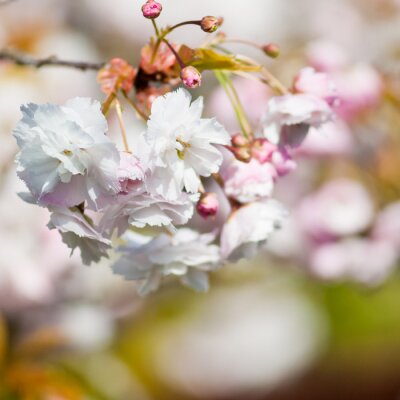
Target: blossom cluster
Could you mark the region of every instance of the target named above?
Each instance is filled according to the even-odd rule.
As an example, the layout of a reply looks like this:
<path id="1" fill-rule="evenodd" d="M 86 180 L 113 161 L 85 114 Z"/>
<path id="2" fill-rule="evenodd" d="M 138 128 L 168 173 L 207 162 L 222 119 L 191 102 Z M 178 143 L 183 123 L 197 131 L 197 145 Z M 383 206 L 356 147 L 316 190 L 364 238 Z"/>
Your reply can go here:
<path id="1" fill-rule="evenodd" d="M 63 105 L 43 104 L 28 104 L 21 107 L 23 117 L 13 131 L 20 150 L 17 157 L 17 173 L 29 191 L 20 195 L 25 201 L 48 209 L 51 213 L 48 227 L 59 231 L 65 244 L 73 251 L 79 247 L 83 263 L 88 265 L 111 255 L 114 248 L 119 257 L 112 265 L 113 272 L 127 279 L 141 281 L 138 293 L 143 294 L 156 290 L 165 276 L 177 276 L 182 283 L 199 291 L 208 289 L 208 272 L 215 270 L 227 263 L 254 256 L 257 252 L 281 225 L 287 214 L 285 207 L 272 197 L 276 181 L 296 168 L 293 155 L 312 129 L 319 129 L 334 118 L 333 109 L 336 104 L 335 89 L 327 75 L 307 68 L 299 72 L 291 90 L 267 81 L 278 92 L 265 103 L 260 128 L 249 125 L 236 93 L 231 97 L 243 132 L 229 132 L 214 118 L 203 118 L 203 97 L 194 99 L 188 90 L 201 85 L 201 70 L 212 69 L 224 89 L 234 91 L 229 74 L 237 69 L 266 74 L 265 67 L 238 58 L 217 53 L 213 47 L 193 49 L 171 43 L 165 39 L 172 28 L 164 30 L 156 30 L 156 36 L 142 50 L 139 68 L 134 68 L 122 59 L 113 59 L 99 73 L 99 81 L 107 97 L 103 104 L 90 98 L 74 98 Z M 135 134 L 134 147 L 130 147 L 124 122 L 119 96 L 124 96 L 125 100 L 145 122 L 144 130 Z M 107 116 L 112 108 L 117 112 L 125 149 L 119 149 L 110 137 Z M 155 20 L 163 9 L 159 3 L 149 0 L 142 8 L 144 17 Z M 213 33 L 223 21 L 219 18 L 205 17 L 197 23 L 205 32 Z M 223 43 L 224 35 L 215 36 L 214 43 Z M 181 83 L 186 87 L 175 88 Z M 134 99 L 130 95 L 134 88 Z"/>

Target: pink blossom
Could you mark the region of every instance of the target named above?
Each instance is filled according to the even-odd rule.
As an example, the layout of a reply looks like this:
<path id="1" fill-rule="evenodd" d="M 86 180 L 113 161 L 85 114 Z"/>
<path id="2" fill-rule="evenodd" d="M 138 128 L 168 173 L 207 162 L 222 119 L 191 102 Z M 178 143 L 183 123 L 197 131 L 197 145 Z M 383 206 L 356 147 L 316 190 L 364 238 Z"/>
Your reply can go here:
<path id="1" fill-rule="evenodd" d="M 377 240 L 385 241 L 392 244 L 397 251 L 400 252 L 400 201 L 397 201 L 388 205 L 379 213 L 373 228 L 372 232 L 372 236 Z"/>
<path id="2" fill-rule="evenodd" d="M 371 197 L 366 189 L 358 182 L 343 178 L 331 181 L 327 183 L 315 193 L 305 199 L 299 207 L 298 214 L 301 224 L 306 231 L 318 240 L 324 240 L 336 237 L 350 235 L 361 232 L 369 226 L 374 216 L 374 208 Z"/>
<path id="3" fill-rule="evenodd" d="M 344 67 L 349 63 L 348 58 L 346 53 L 343 48 L 339 45 L 335 43 L 325 39 L 320 39 L 309 44 L 306 51 L 309 61 L 313 67 L 320 71 L 331 72 L 336 71 Z"/>
<path id="4" fill-rule="evenodd" d="M 141 51 L 141 55 L 140 66 L 147 74 L 153 74 L 157 72 L 169 73 L 176 62 L 176 58 L 174 54 L 167 45 L 162 41 L 158 49 L 154 60 L 152 60 L 153 56 L 154 48 L 154 44 L 150 44 L 143 47 Z M 179 49 L 177 45 L 171 44 L 177 52 Z"/>
<path id="5" fill-rule="evenodd" d="M 355 144 L 350 129 L 346 123 L 341 120 L 337 120 L 333 122 L 328 122 L 318 129 L 311 128 L 306 138 L 300 147 L 296 151 L 296 155 L 323 157 L 332 156 L 334 157 L 346 155 L 351 155 Z"/>
<path id="6" fill-rule="evenodd" d="M 322 278 L 335 280 L 340 279 L 353 279 L 362 283 L 371 285 L 381 283 L 395 267 L 397 255 L 393 247 L 386 242 L 357 238 L 350 238 L 341 242 L 325 244 L 317 248 L 312 255 L 310 266 L 313 272 Z"/>
<path id="7" fill-rule="evenodd" d="M 330 105 L 335 105 L 337 98 L 337 93 L 335 85 L 333 81 L 329 75 L 325 73 L 321 72 L 317 72 L 312 68 L 308 67 L 302 69 L 296 76 L 294 82 L 294 89 L 296 93 L 300 93 L 311 94 L 323 99 Z"/>
<path id="8" fill-rule="evenodd" d="M 383 85 L 382 79 L 376 70 L 369 65 L 360 63 L 339 72 L 335 74 L 334 79 L 337 87 L 340 103 L 337 111 L 340 116 L 345 119 L 352 119 L 359 113 L 378 104 L 382 95 Z"/>
<path id="9" fill-rule="evenodd" d="M 232 158 L 231 160 L 226 162 L 220 172 L 221 175 L 225 183 L 224 188 L 227 195 L 242 203 L 247 203 L 271 196 L 274 186 L 274 181 L 277 176 L 275 168 L 269 163 L 262 164 L 257 160 L 253 158 L 249 163 L 245 163 Z"/>

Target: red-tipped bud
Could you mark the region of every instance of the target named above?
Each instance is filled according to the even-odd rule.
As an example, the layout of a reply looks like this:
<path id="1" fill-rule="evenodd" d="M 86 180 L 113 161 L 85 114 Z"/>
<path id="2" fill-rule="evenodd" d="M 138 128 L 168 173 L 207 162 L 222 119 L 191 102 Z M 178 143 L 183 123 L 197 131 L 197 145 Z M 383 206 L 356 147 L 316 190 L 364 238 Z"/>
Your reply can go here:
<path id="1" fill-rule="evenodd" d="M 246 147 L 238 147 L 240 148 L 231 147 L 230 149 L 234 155 L 237 160 L 247 163 L 250 162 L 251 158 L 251 152 L 250 148 Z"/>
<path id="2" fill-rule="evenodd" d="M 181 76 L 182 81 L 185 86 L 191 89 L 195 88 L 201 85 L 201 78 L 202 78 L 200 73 L 195 67 L 191 66 L 187 66 L 183 68 L 182 68 L 180 76 Z"/>
<path id="3" fill-rule="evenodd" d="M 232 144 L 233 146 L 238 148 L 240 147 L 244 147 L 249 145 L 249 141 L 240 133 L 238 133 L 232 136 Z"/>
<path id="4" fill-rule="evenodd" d="M 157 18 L 160 14 L 162 10 L 162 5 L 159 3 L 153 0 L 148 0 L 142 7 L 142 12 L 144 17 L 149 19 L 153 19 Z"/>
<path id="5" fill-rule="evenodd" d="M 267 139 L 259 138 L 260 139 L 255 139 L 252 144 L 251 153 L 254 158 L 255 158 L 262 164 L 266 162 L 271 160 L 272 154 L 277 150 L 277 146 L 269 142 Z"/>
<path id="6" fill-rule="evenodd" d="M 211 216 L 215 216 L 217 214 L 219 207 L 219 202 L 216 194 L 211 192 L 207 192 L 202 194 L 197 204 L 197 211 L 203 218 L 207 218 Z"/>
<path id="7" fill-rule="evenodd" d="M 211 33 L 215 32 L 222 24 L 223 23 L 223 19 L 222 17 L 206 16 L 204 17 L 203 17 L 200 24 L 201 28 L 204 32 Z"/>
<path id="8" fill-rule="evenodd" d="M 280 54 L 280 50 L 279 46 L 273 43 L 269 43 L 271 44 L 264 45 L 262 48 L 265 54 L 270 57 L 273 58 L 277 58 Z"/>

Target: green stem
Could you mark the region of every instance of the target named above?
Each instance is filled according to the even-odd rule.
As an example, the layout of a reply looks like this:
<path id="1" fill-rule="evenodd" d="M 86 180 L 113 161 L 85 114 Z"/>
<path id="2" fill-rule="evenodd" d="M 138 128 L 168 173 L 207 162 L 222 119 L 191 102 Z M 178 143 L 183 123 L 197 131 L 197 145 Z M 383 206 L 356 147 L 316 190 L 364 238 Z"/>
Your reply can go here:
<path id="1" fill-rule="evenodd" d="M 154 20 L 151 21 L 153 21 L 153 25 L 156 33 L 157 39 L 151 60 L 151 63 L 153 63 L 159 47 L 162 41 L 164 41 L 165 37 L 177 28 L 187 25 L 199 25 L 201 24 L 201 20 L 194 20 L 186 21 L 179 23 L 167 28 L 161 35 Z"/>
<path id="2" fill-rule="evenodd" d="M 159 30 L 156 23 L 155 19 L 151 19 L 153 25 L 157 38 L 160 36 Z"/>
<path id="3" fill-rule="evenodd" d="M 145 121 L 149 120 L 148 119 L 148 116 L 141 110 L 140 109 L 134 101 L 130 98 L 126 92 L 127 91 L 122 90 L 122 93 L 124 97 L 128 103 L 141 118 Z"/>
<path id="4" fill-rule="evenodd" d="M 239 98 L 235 89 L 227 73 L 221 70 L 215 70 L 214 73 L 217 79 L 226 93 L 231 103 L 235 113 L 237 119 L 239 123 L 244 136 L 246 139 L 251 140 L 253 136 L 252 132 L 251 127 Z"/>

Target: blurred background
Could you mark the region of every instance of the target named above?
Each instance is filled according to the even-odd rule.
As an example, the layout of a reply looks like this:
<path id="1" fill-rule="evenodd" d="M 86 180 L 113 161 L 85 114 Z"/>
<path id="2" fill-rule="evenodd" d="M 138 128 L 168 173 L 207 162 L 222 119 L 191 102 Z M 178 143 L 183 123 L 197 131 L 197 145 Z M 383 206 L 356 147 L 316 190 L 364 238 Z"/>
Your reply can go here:
<path id="1" fill-rule="evenodd" d="M 259 399 L 271 400 L 308 399 L 400 399 L 400 282 L 398 270 L 400 250 L 400 4 L 399 0 L 210 0 L 194 1 L 164 0 L 159 24 L 170 24 L 214 14 L 226 18 L 222 30 L 228 35 L 262 43 L 277 42 L 281 48 L 281 57 L 273 62 L 255 50 L 232 44 L 232 49 L 263 61 L 288 87 L 299 70 L 308 65 L 331 74 L 341 99 L 337 121 L 325 127 L 323 135 L 311 134 L 298 154 L 298 170 L 280 182 L 275 195 L 291 210 L 291 218 L 256 259 L 225 268 L 211 275 L 211 291 L 204 295 L 196 294 L 170 281 L 157 294 L 140 299 L 133 284 L 112 275 L 107 262 L 89 268 L 80 265 L 79 257 L 70 257 L 57 232 L 47 230 L 47 212 L 24 203 L 15 194 L 23 188 L 16 176 L 13 160 L 17 150 L 10 132 L 20 117 L 19 105 L 28 102 L 62 102 L 73 96 L 89 96 L 102 99 L 94 73 L 54 68 L 36 70 L 0 62 L 0 400 L 43 400 Z M 151 23 L 140 15 L 141 0 L 17 0 L 0 5 L 0 49 L 12 48 L 41 57 L 56 55 L 64 59 L 101 62 L 118 55 L 137 65 L 141 49 L 152 33 Z M 207 113 L 214 115 L 233 133 L 238 129 L 228 102 L 210 74 L 198 94 L 206 95 Z M 238 79 L 234 83 L 255 127 L 271 93 L 263 85 Z M 172 40 L 194 46 L 204 41 L 204 33 L 189 25 L 173 33 Z M 131 121 L 132 136 L 140 130 L 139 122 Z"/>

